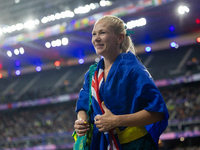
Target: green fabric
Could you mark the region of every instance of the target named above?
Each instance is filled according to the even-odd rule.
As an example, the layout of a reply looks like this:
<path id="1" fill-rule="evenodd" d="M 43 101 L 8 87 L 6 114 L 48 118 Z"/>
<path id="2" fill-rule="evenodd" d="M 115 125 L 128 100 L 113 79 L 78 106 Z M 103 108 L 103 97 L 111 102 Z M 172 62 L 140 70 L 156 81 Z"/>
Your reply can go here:
<path id="1" fill-rule="evenodd" d="M 157 150 L 157 147 L 154 141 L 149 133 L 148 134 L 140 138 L 129 143 L 123 144 L 121 145 L 123 150 Z"/>
<path id="2" fill-rule="evenodd" d="M 79 137 L 76 132 L 75 130 L 72 135 L 74 137 L 75 141 L 73 148 L 73 150 L 88 150 L 90 149 L 90 145 L 92 140 L 93 128 L 93 124 L 90 124 L 90 130 L 83 136 Z M 97 66 L 97 63 L 94 63 L 96 64 L 90 66 L 89 73 L 89 108 L 87 112 L 87 117 L 88 115 L 87 122 L 89 122 L 89 117 L 92 112 L 92 106 L 91 108 L 92 102 L 92 96 L 91 87 L 92 81 L 92 77 Z"/>

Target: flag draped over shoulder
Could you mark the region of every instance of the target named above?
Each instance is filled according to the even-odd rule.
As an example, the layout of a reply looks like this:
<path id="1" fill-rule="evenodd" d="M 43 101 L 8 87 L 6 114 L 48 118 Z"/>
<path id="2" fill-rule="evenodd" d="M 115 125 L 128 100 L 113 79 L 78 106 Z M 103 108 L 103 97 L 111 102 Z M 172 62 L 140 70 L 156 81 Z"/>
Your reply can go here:
<path id="1" fill-rule="evenodd" d="M 104 114 L 104 111 L 101 104 L 102 102 L 99 95 L 99 90 L 103 81 L 104 81 L 104 77 L 103 79 L 104 73 L 102 64 L 98 66 L 96 71 L 95 71 L 94 75 L 92 79 L 92 95 L 94 99 L 93 103 L 94 108 L 93 106 L 94 111 L 99 113 L 100 114 Z M 117 136 L 116 129 L 113 129 L 106 132 L 104 132 L 104 134 L 106 138 L 106 143 L 103 145 L 107 145 L 107 150 L 122 150 L 121 145 L 120 146 L 119 140 Z M 99 111 L 99 107 L 100 109 L 102 111 Z"/>
<path id="2" fill-rule="evenodd" d="M 145 110 L 155 112 L 160 112 L 165 113 L 165 117 L 162 121 L 152 124 L 145 126 L 146 129 L 154 140 L 156 144 L 158 144 L 158 140 L 161 133 L 164 131 L 168 124 L 168 120 L 169 114 L 161 94 L 155 84 L 153 79 L 147 70 L 135 56 L 135 55 L 130 52 L 127 53 L 123 53 L 119 55 L 113 64 L 108 74 L 106 81 L 104 81 L 103 72 L 104 61 L 105 60 L 101 59 L 98 64 L 93 77 L 92 86 L 92 104 L 93 112 L 90 117 L 90 122 L 93 123 L 95 115 L 101 115 L 104 113 L 101 107 L 101 103 L 103 100 L 106 106 L 113 114 L 118 115 L 130 114 L 135 113 L 141 110 Z M 91 150 L 104 150 L 115 146 L 115 139 L 118 146 L 119 146 L 117 137 L 115 138 L 111 138 L 112 136 L 109 131 L 104 133 L 98 131 L 98 129 L 94 123 L 92 143 L 91 141 Z M 83 110 L 88 110 L 89 78 L 89 73 L 87 72 L 85 76 L 85 82 L 83 88 L 80 92 L 79 97 L 77 104 L 76 111 Z M 122 131 L 126 129 L 126 127 L 118 127 L 119 130 Z M 115 130 L 111 131 L 116 137 Z"/>

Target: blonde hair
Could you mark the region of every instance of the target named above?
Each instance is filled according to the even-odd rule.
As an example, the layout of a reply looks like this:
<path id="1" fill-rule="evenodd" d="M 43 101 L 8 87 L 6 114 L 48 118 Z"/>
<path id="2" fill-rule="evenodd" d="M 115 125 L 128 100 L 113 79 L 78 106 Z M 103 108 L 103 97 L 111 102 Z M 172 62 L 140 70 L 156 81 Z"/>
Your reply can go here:
<path id="1" fill-rule="evenodd" d="M 108 22 L 111 27 L 114 31 L 117 36 L 118 34 L 123 33 L 125 35 L 124 40 L 121 44 L 120 50 L 121 54 L 122 52 L 126 52 L 130 51 L 134 54 L 136 54 L 134 47 L 134 44 L 133 44 L 131 39 L 129 35 L 128 37 L 126 34 L 125 23 L 119 18 L 115 16 L 111 15 L 106 15 L 104 16 L 96 22 L 96 23 L 102 20 L 104 20 Z"/>

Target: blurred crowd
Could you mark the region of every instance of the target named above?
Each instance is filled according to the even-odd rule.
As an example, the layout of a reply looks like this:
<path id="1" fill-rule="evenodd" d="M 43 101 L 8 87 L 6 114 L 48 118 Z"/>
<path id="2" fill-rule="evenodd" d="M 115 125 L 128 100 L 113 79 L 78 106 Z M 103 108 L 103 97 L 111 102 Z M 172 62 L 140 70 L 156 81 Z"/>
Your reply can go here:
<path id="1" fill-rule="evenodd" d="M 11 148 L 30 147 L 35 145 L 54 144 L 60 145 L 58 144 L 73 142 L 73 138 L 70 136 L 73 131 L 73 125 L 76 118 L 75 107 L 75 101 L 65 102 L 65 103 L 49 105 L 45 106 L 24 108 L 0 112 L 0 118 L 1 122 L 0 127 L 0 149 Z M 174 132 L 191 131 L 200 130 L 200 83 L 192 83 L 194 84 L 189 84 L 164 88 L 160 89 L 167 106 L 170 114 L 169 125 L 165 132 Z M 51 95 L 66 94 L 68 87 L 64 86 Z M 43 95 L 32 93 L 27 93 L 28 97 L 24 97 L 24 99 L 31 99 L 31 95 L 36 99 L 41 97 L 37 97 L 37 95 L 44 97 Z M 199 147 L 193 148 L 176 148 L 173 150 L 191 150 L 195 149 L 199 150 Z M 45 93 L 44 89 L 38 93 Z"/>
<path id="2" fill-rule="evenodd" d="M 61 135 L 66 132 L 72 132 L 73 130 L 73 124 L 75 120 L 76 116 L 75 109 L 75 103 L 73 102 L 68 102 L 68 103 L 52 105 L 48 106 L 20 109 L 22 110 L 15 110 L 8 112 L 1 112 L 0 115 L 1 124 L 0 125 L 0 149 L 5 148 L 8 146 L 9 148 L 22 146 L 22 144 L 24 144 L 29 147 L 33 145 L 44 144 L 50 144 L 55 143 L 55 137 L 51 138 L 52 137 L 47 135 L 52 134 L 57 134 L 57 133 Z M 25 139 L 30 137 L 31 138 L 33 139 L 28 142 L 25 140 L 25 142 L 21 142 Z M 45 139 L 41 138 L 42 136 L 47 138 Z M 38 138 L 37 135 L 41 135 Z M 71 139 L 71 134 L 70 137 Z"/>

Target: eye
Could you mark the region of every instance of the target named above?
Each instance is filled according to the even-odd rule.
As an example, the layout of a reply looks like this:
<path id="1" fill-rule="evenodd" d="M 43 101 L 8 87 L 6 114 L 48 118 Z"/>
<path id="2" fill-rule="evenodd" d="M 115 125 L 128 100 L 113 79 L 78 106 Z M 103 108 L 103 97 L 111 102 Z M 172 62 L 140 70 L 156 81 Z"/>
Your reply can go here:
<path id="1" fill-rule="evenodd" d="M 97 34 L 96 33 L 92 33 L 93 36 Z"/>
<path id="2" fill-rule="evenodd" d="M 104 34 L 106 32 L 102 31 L 101 34 Z"/>

